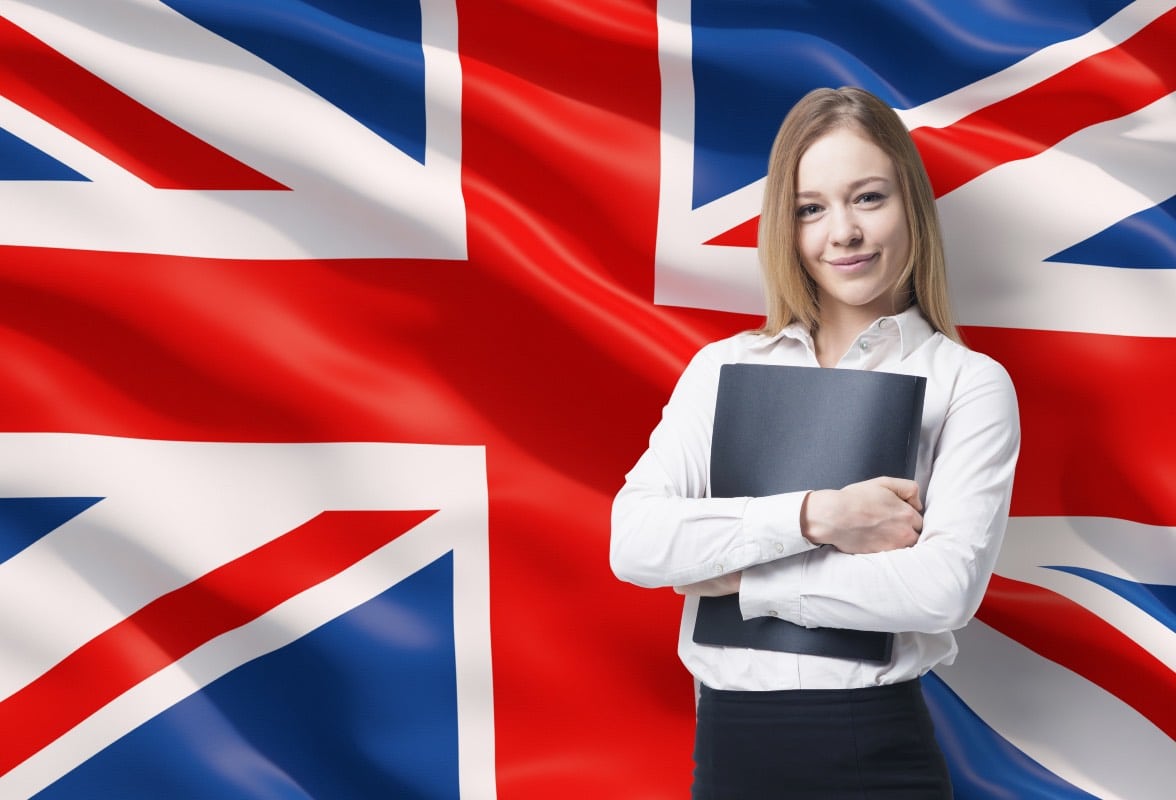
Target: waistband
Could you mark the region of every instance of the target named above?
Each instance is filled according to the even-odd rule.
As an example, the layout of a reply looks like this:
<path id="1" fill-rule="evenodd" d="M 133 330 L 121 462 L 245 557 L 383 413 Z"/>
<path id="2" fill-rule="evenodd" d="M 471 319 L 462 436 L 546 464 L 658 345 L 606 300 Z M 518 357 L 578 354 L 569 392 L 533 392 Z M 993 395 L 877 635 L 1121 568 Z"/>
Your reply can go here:
<path id="1" fill-rule="evenodd" d="M 704 684 L 700 684 L 700 693 L 717 702 L 770 704 L 775 702 L 793 704 L 811 703 L 815 704 L 865 701 L 901 698 L 921 693 L 921 682 L 919 677 L 897 683 L 855 688 L 766 690 L 761 691 L 747 690 L 728 690 L 714 689 Z"/>

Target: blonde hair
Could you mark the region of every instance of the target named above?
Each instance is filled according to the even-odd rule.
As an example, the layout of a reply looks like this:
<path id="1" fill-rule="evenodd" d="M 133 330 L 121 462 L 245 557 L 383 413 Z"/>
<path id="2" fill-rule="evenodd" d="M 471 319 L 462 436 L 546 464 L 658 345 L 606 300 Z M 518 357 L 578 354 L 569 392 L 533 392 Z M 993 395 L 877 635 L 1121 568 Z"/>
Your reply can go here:
<path id="1" fill-rule="evenodd" d="M 801 323 L 815 332 L 819 322 L 817 287 L 801 263 L 797 246 L 797 174 L 800 158 L 816 140 L 838 127 L 849 127 L 863 134 L 886 153 L 894 165 L 905 212 L 910 244 L 909 260 L 897 284 L 910 292 L 909 304 L 917 304 L 933 328 L 959 342 L 950 307 L 942 236 L 934 195 L 922 161 L 907 129 L 893 109 L 869 92 L 853 87 L 815 89 L 803 97 L 784 118 L 771 149 L 759 227 L 758 250 L 767 300 L 767 316 L 760 332 L 773 336 L 790 323 Z"/>

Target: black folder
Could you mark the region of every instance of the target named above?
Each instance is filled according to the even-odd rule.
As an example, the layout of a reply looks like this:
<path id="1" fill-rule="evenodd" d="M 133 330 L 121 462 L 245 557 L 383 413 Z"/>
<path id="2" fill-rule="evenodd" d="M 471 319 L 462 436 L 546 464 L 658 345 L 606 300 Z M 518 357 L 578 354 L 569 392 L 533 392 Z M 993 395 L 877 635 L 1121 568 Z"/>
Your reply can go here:
<path id="1" fill-rule="evenodd" d="M 713 432 L 710 471 L 712 497 L 764 496 L 793 491 L 843 488 L 848 484 L 884 475 L 911 479 L 914 475 L 926 382 L 924 377 L 858 370 L 750 364 L 729 364 L 721 366 Z M 743 620 L 736 595 L 700 598 L 693 638 L 696 643 L 814 654 L 888 662 L 893 634 L 804 627 L 771 616 Z"/>

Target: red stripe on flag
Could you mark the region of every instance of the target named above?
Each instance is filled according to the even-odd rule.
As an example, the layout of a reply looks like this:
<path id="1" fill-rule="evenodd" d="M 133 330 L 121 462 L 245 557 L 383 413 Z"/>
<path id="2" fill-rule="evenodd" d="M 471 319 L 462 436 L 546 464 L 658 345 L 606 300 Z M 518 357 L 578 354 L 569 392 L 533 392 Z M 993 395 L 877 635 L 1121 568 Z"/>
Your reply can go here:
<path id="1" fill-rule="evenodd" d="M 911 132 L 930 173 L 936 196 L 941 196 L 1000 164 L 1037 155 L 1084 127 L 1125 116 L 1167 95 L 1176 83 L 1176 60 L 1171 53 L 1176 36 L 1176 8 L 1161 16 L 1121 44 L 1083 60 L 1028 89 L 978 111 L 944 128 L 920 128 Z"/>
<path id="2" fill-rule="evenodd" d="M 2 95 L 95 150 L 157 189 L 286 190 L 285 186 L 229 156 L 163 118 L 7 20 L 0 17 L 0 91 Z"/>
<path id="3" fill-rule="evenodd" d="M 705 242 L 706 245 L 753 247 L 757 247 L 759 215 Z"/>
<path id="4" fill-rule="evenodd" d="M 1083 333 L 972 327 L 963 330 L 966 341 L 973 347 L 994 357 L 1009 371 L 1017 390 L 1021 417 L 1022 445 L 1013 494 L 1013 516 L 1092 516 L 1120 518 L 1153 525 L 1176 525 L 1176 425 L 1172 425 L 1171 406 L 1176 391 L 1176 339 L 1117 336 Z"/>
<path id="5" fill-rule="evenodd" d="M 1171 737 L 1176 738 L 1176 706 L 1169 701 L 1176 693 L 1176 675 L 1167 666 L 1125 634 L 1076 603 L 1052 591 L 994 574 L 977 618 L 1036 653 L 1090 680 L 1138 711 Z"/>
<path id="6" fill-rule="evenodd" d="M 0 730 L 21 734 L 6 736 L 0 755 L 0 774 L 4 774 L 137 684 L 216 637 L 256 619 L 283 602 L 332 577 L 432 516 L 436 511 L 401 510 L 395 511 L 325 511 L 302 525 L 178 589 L 160 597 L 80 647 L 42 675 L 0 703 Z"/>

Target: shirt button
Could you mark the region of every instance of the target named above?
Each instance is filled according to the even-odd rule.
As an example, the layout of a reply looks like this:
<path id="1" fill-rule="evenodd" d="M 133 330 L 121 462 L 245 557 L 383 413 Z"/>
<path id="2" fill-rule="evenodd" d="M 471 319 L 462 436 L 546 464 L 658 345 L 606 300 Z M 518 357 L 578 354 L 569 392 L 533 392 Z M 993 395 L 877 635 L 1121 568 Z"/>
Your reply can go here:
<path id="1" fill-rule="evenodd" d="M 878 321 L 878 328 L 887 328 L 891 321 L 887 318 L 883 318 Z"/>
<path id="2" fill-rule="evenodd" d="M 723 566 L 720 562 L 714 566 L 714 570 L 717 574 L 723 572 Z"/>
<path id="3" fill-rule="evenodd" d="M 778 612 L 775 610 L 768 610 L 768 615 L 772 617 L 778 617 Z"/>
<path id="4" fill-rule="evenodd" d="M 859 346 L 862 351 L 868 351 L 869 347 L 869 343 L 864 340 L 859 342 Z"/>
<path id="5" fill-rule="evenodd" d="M 784 547 L 782 543 L 776 543 L 775 548 L 776 552 L 778 553 L 782 553 L 784 549 Z"/>

